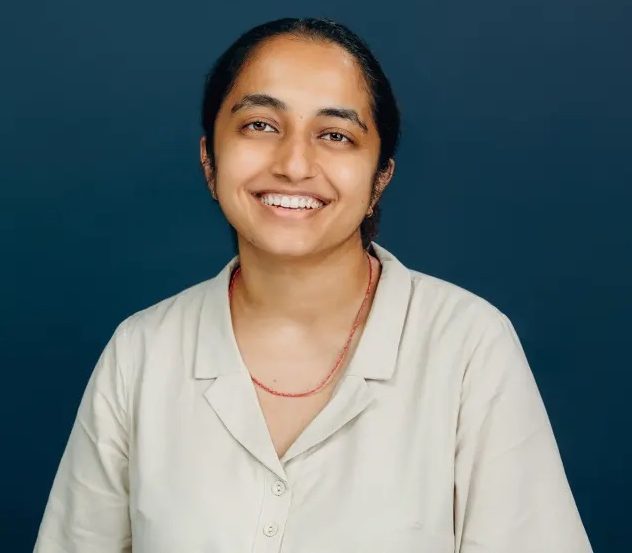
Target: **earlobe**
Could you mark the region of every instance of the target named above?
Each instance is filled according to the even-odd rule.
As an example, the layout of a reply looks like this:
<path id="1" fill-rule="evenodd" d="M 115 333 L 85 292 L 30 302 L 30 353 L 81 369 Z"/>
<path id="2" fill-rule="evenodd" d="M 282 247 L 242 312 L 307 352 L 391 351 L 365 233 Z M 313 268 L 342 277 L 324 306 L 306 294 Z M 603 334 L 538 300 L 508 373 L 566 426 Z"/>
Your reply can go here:
<path id="1" fill-rule="evenodd" d="M 395 162 L 393 158 L 390 158 L 387 168 L 379 172 L 377 178 L 376 194 L 376 198 L 374 203 L 377 203 L 383 192 L 391 180 L 393 175 L 395 166 Z"/>
<path id="2" fill-rule="evenodd" d="M 213 177 L 213 173 L 210 166 L 210 160 L 206 159 L 204 163 L 203 162 L 204 167 L 204 171 L 207 183 L 207 187 L 208 187 L 214 200 L 218 200 L 215 188 L 215 182 Z"/>
<path id="3" fill-rule="evenodd" d="M 206 149 L 206 137 L 202 135 L 200 142 L 200 162 L 202 166 L 207 184 L 208 187 L 214 200 L 217 200 L 211 162 L 208 156 Z"/>
<path id="4" fill-rule="evenodd" d="M 212 178 L 207 178 L 207 187 L 208 187 L 213 199 L 216 200 L 218 199 L 215 188 L 214 180 L 213 182 Z"/>
<path id="5" fill-rule="evenodd" d="M 380 174 L 380 194 L 390 182 L 394 173 L 395 165 L 395 160 L 390 157 L 387 168 Z"/>
<path id="6" fill-rule="evenodd" d="M 377 204 L 384 190 L 392 178 L 394 172 L 395 162 L 393 158 L 390 158 L 387 168 L 385 170 L 378 172 L 376 179 L 374 194 L 369 205 L 369 208 L 365 216 L 370 218 L 373 214 L 375 205 Z"/>
<path id="7" fill-rule="evenodd" d="M 205 168 L 205 171 L 211 169 L 211 163 L 207 153 L 206 144 L 206 137 L 203 135 L 200 140 L 200 161 L 201 165 Z"/>
<path id="8" fill-rule="evenodd" d="M 204 159 L 207 158 L 206 137 L 205 135 L 202 135 L 200 139 L 200 159 L 203 164 Z"/>

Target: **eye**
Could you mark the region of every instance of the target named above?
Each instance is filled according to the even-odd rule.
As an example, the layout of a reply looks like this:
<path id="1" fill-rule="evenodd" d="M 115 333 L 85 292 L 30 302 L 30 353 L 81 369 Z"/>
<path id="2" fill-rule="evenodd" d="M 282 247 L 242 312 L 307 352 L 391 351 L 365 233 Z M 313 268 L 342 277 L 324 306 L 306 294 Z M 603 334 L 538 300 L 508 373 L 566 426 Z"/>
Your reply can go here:
<path id="1" fill-rule="evenodd" d="M 333 131 L 329 132 L 322 135 L 320 136 L 325 136 L 330 135 L 332 138 L 328 141 L 337 142 L 345 142 L 353 143 L 353 140 L 344 134 L 339 132 Z"/>
<path id="2" fill-rule="evenodd" d="M 247 129 L 265 133 L 272 132 L 276 132 L 276 130 L 273 126 L 266 122 L 261 120 L 257 120 L 249 123 L 243 126 L 242 129 Z M 333 131 L 325 133 L 320 136 L 330 136 L 332 137 L 326 141 L 345 143 L 343 142 L 354 143 L 354 141 L 346 135 L 342 133 Z M 268 126 L 273 131 L 267 131 L 263 130 Z"/>
<path id="3" fill-rule="evenodd" d="M 243 126 L 242 128 L 245 129 L 250 128 L 250 130 L 260 131 L 267 132 L 271 132 L 271 131 L 263 131 L 264 127 L 269 127 L 274 130 L 272 132 L 277 131 L 270 124 L 264 121 L 258 120 L 257 120 Z"/>

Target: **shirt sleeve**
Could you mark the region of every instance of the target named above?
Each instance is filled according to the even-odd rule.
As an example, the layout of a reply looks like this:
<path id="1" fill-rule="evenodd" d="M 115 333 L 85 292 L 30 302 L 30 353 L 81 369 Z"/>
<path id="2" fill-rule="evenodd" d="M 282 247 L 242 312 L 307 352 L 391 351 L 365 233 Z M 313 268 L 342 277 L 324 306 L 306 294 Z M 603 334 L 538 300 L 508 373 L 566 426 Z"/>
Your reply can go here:
<path id="1" fill-rule="evenodd" d="M 593 553 L 570 488 L 549 419 L 535 380 L 518 337 L 510 320 L 498 310 L 492 324 L 486 329 L 471 355 L 463 376 L 456 440 L 454 506 L 455 553 Z"/>
<path id="2" fill-rule="evenodd" d="M 124 323 L 120 323 L 99 357 L 86 386 L 64 451 L 55 476 L 45 509 L 34 548 L 34 553 L 118 553 L 131 552 L 131 536 L 128 501 L 129 486 L 128 467 L 128 438 L 129 424 L 126 374 L 121 357 L 125 335 Z"/>

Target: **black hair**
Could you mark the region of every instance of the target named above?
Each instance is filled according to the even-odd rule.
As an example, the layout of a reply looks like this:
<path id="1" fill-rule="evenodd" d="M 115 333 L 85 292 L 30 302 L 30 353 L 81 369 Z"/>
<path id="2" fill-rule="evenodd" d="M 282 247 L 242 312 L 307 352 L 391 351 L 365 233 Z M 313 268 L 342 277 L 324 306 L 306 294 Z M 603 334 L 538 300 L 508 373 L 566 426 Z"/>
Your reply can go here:
<path id="1" fill-rule="evenodd" d="M 388 79 L 366 43 L 346 26 L 327 18 L 283 18 L 264 23 L 250 29 L 240 36 L 216 61 L 206 76 L 202 106 L 202 124 L 206 138 L 207 154 L 211 162 L 211 168 L 215 172 L 215 162 L 213 149 L 214 123 L 222 103 L 233 87 L 241 70 L 256 47 L 266 40 L 281 35 L 289 35 L 295 37 L 330 42 L 339 45 L 354 57 L 362 72 L 371 98 L 371 110 L 380 139 L 380 151 L 377 166 L 374 174 L 372 196 L 375 191 L 376 178 L 378 173 L 387 169 L 390 158 L 394 157 L 400 139 L 400 113 Z M 366 249 L 377 235 L 381 207 L 376 203 L 371 217 L 365 217 L 360 228 L 363 246 Z"/>

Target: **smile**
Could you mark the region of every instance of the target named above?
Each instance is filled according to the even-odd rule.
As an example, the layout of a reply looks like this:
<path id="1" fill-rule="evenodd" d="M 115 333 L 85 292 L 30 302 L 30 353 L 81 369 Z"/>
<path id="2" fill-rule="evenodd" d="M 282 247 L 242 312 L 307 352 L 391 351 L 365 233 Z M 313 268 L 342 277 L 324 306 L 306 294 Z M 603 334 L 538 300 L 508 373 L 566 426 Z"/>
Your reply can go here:
<path id="1" fill-rule="evenodd" d="M 293 218 L 300 218 L 311 217 L 317 213 L 328 204 L 312 196 L 306 195 L 291 195 L 272 193 L 260 193 L 252 195 L 255 200 L 267 211 L 277 216 Z"/>
<path id="2" fill-rule="evenodd" d="M 309 209 L 319 209 L 325 205 L 323 202 L 311 196 L 297 195 L 287 195 L 271 193 L 264 193 L 257 196 L 262 203 L 269 206 L 282 207 L 288 209 Z"/>

